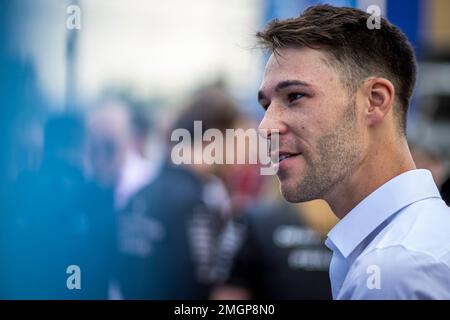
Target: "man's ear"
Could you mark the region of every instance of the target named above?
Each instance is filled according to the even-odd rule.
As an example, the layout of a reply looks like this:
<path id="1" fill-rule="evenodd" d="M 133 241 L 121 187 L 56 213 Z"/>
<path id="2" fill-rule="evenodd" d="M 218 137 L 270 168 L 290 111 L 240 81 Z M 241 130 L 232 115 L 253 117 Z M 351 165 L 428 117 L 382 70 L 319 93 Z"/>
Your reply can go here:
<path id="1" fill-rule="evenodd" d="M 366 81 L 364 91 L 367 104 L 366 115 L 366 119 L 369 126 L 377 125 L 382 122 L 393 106 L 395 93 L 395 89 L 393 84 L 388 80 L 384 78 L 377 77 L 375 78 L 371 78 Z"/>

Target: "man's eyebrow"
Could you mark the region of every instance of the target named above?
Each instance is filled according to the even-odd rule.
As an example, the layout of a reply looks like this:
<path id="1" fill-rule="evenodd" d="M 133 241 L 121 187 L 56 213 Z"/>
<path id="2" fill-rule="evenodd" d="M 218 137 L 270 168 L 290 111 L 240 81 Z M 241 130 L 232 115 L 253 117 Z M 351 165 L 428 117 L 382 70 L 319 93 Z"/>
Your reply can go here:
<path id="1" fill-rule="evenodd" d="M 279 82 L 275 87 L 275 91 L 277 92 L 285 88 L 292 86 L 301 86 L 310 87 L 311 85 L 307 82 L 299 80 L 286 80 Z M 265 99 L 267 99 L 263 91 L 259 89 L 258 94 L 258 101 Z"/>
<path id="2" fill-rule="evenodd" d="M 275 88 L 275 91 L 279 91 L 280 90 L 286 88 L 290 86 L 304 86 L 309 87 L 310 85 L 310 84 L 304 81 L 298 80 L 285 80 L 278 83 Z"/>

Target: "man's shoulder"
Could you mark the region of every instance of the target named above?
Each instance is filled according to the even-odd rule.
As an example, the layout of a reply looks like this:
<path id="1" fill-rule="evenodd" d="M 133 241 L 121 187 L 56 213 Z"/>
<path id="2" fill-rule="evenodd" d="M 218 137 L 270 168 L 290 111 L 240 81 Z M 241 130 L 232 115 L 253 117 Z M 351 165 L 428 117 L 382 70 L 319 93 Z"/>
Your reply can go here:
<path id="1" fill-rule="evenodd" d="M 450 233 L 448 229 L 450 222 L 450 210 L 441 199 L 436 198 L 414 203 L 397 214 L 390 222 L 371 242 L 355 260 L 350 268 L 342 292 L 342 299 L 427 299 L 450 299 Z"/>
<path id="2" fill-rule="evenodd" d="M 414 272 L 421 269 L 426 270 L 436 266 L 443 267 L 450 280 L 450 251 L 438 257 L 422 250 L 415 250 L 400 243 L 385 247 L 375 248 L 358 257 L 354 262 L 353 267 L 363 270 L 370 269 L 371 266 L 376 266 L 389 272 L 390 274 L 399 276 L 403 274 Z"/>
<path id="3" fill-rule="evenodd" d="M 450 234 L 449 230 L 450 222 L 450 209 L 440 198 L 433 198 L 423 201 L 418 201 L 405 208 L 395 216 L 392 220 L 375 238 L 361 255 L 361 259 L 368 254 L 369 258 L 372 251 L 381 252 L 390 248 L 396 248 L 404 251 L 431 257 L 436 260 L 441 260 L 448 265 L 450 265 L 449 257 L 450 255 Z"/>
<path id="4" fill-rule="evenodd" d="M 448 253 L 438 259 L 428 253 L 419 251 L 415 251 L 400 244 L 396 244 L 387 247 L 375 248 L 357 258 L 350 270 L 345 281 L 347 286 L 342 292 L 343 299 L 450 299 L 450 254 Z"/>

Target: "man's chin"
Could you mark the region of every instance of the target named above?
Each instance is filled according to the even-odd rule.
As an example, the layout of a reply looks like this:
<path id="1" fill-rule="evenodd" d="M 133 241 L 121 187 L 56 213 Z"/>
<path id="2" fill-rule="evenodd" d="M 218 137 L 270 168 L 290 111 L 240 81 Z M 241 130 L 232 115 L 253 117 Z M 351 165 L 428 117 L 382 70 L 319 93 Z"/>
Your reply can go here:
<path id="1" fill-rule="evenodd" d="M 280 179 L 280 191 L 283 196 L 288 202 L 295 203 L 305 202 L 313 200 L 318 199 L 317 195 L 311 193 L 311 189 L 307 189 L 308 187 L 303 186 L 298 183 L 293 183 L 289 181 Z"/>
<path id="2" fill-rule="evenodd" d="M 285 182 L 280 181 L 280 189 L 281 193 L 285 199 L 289 202 L 294 203 L 303 202 L 302 198 L 300 196 L 301 191 L 291 185 L 287 185 L 287 183 Z"/>

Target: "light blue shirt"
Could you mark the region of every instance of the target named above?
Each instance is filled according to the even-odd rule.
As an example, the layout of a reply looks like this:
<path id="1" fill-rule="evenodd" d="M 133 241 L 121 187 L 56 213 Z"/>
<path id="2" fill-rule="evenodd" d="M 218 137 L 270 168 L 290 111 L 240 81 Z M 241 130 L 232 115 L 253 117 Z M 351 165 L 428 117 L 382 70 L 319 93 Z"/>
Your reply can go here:
<path id="1" fill-rule="evenodd" d="M 325 244 L 334 252 L 330 267 L 330 277 L 334 299 L 450 299 L 450 209 L 441 198 L 431 174 L 428 170 L 419 169 L 406 172 L 392 179 L 371 193 L 344 217 L 329 233 Z"/>

